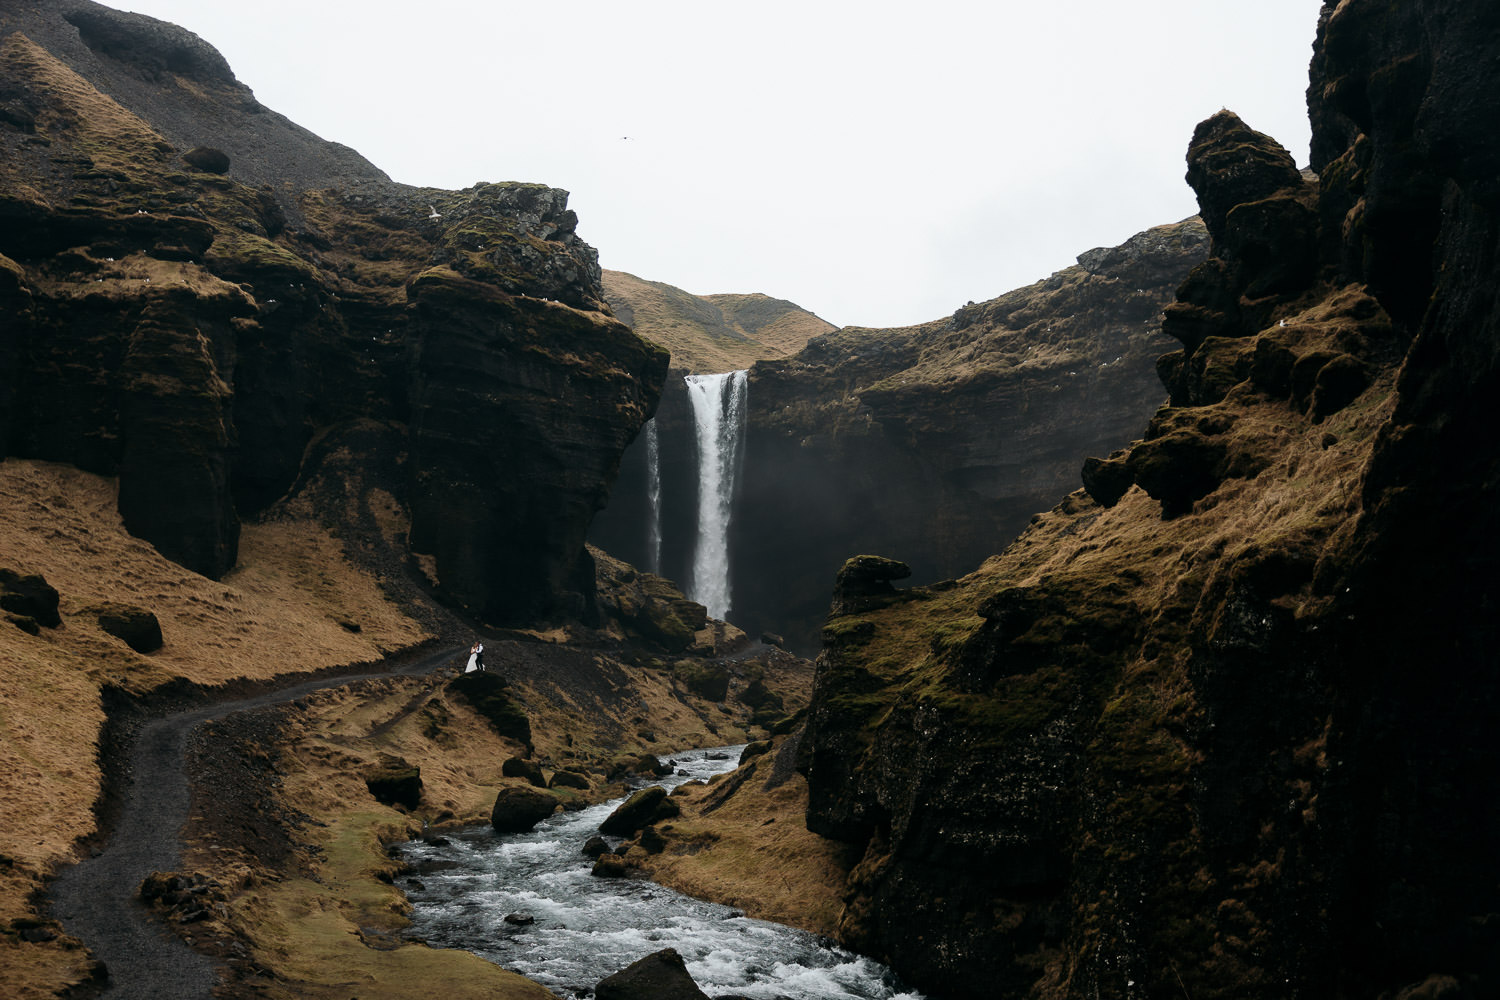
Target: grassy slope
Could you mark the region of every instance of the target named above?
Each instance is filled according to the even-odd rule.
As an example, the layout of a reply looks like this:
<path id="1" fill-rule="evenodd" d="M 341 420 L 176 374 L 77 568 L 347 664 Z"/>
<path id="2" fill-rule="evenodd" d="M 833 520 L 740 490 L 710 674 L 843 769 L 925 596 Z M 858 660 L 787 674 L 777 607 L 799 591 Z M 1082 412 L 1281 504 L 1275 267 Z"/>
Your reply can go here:
<path id="1" fill-rule="evenodd" d="M 832 331 L 837 328 L 791 303 L 757 293 L 697 296 L 664 283 L 644 280 L 623 272 L 605 270 L 604 279 L 605 296 L 615 313 L 639 334 L 671 351 L 673 367 L 694 372 L 720 372 L 746 368 L 758 360 L 790 356 L 800 350 L 810 338 Z"/>

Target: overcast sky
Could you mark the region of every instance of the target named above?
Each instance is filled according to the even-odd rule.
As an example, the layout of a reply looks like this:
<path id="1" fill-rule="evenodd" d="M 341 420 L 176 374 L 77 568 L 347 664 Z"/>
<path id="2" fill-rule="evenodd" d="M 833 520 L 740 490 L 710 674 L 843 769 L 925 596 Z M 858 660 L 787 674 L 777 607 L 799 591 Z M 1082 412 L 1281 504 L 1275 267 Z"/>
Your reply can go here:
<path id="1" fill-rule="evenodd" d="M 1281 141 L 1304 166 L 1309 142 L 1304 93 L 1319 0 L 1074 0 L 1065 4 L 932 0 L 912 4 L 766 0 L 753 4 L 652 0 L 332 2 L 321 0 L 120 0 L 111 4 L 184 25 L 216 46 L 260 101 L 324 137 L 352 146 L 400 182 L 454 188 L 505 180 L 542 182 L 569 190 L 582 237 L 599 249 L 602 265 L 699 293 L 758 291 L 792 300 L 837 325 L 894 326 L 935 319 L 1071 265 L 1078 253 L 1197 211 L 1183 178 L 1185 149 L 1195 124 L 1225 106 Z"/>

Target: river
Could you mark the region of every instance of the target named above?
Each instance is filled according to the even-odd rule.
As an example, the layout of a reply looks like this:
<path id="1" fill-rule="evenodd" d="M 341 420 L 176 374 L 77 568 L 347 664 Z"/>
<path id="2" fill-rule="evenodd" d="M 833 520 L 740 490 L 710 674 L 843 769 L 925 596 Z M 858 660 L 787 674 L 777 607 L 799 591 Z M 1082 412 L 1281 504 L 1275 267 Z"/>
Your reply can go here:
<path id="1" fill-rule="evenodd" d="M 465 949 L 535 980 L 564 998 L 590 997 L 597 981 L 658 950 L 675 947 L 702 990 L 711 996 L 730 994 L 764 1000 L 923 1000 L 920 994 L 903 989 L 886 967 L 833 946 L 829 941 L 796 929 L 749 918 L 729 907 L 697 900 L 644 880 L 594 878 L 582 845 L 622 800 L 618 799 L 576 813 L 555 815 L 527 834 L 500 835 L 488 827 L 473 827 L 445 836 L 446 845 L 413 841 L 398 850 L 413 872 L 397 881 L 415 907 L 409 935 L 435 946 Z M 668 788 L 734 768 L 742 746 L 693 750 L 672 758 L 683 772 L 657 781 Z M 507 923 L 511 914 L 533 917 L 532 925 Z"/>

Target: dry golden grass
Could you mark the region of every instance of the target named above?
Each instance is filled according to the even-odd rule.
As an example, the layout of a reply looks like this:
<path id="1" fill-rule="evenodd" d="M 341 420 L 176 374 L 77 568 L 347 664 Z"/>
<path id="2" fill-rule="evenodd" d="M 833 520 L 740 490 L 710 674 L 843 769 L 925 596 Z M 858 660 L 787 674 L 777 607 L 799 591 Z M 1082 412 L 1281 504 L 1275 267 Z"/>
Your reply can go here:
<path id="1" fill-rule="evenodd" d="M 725 294 L 697 296 L 663 283 L 644 280 L 625 272 L 604 271 L 605 295 L 617 313 L 626 318 L 637 334 L 668 349 L 672 367 L 695 372 L 721 372 L 746 368 L 756 361 L 790 356 L 801 350 L 810 338 L 835 330 L 835 326 L 789 303 L 782 304 L 764 295 Z M 749 331 L 735 318 L 738 311 L 754 308 L 778 315 L 771 321 Z"/>
<path id="2" fill-rule="evenodd" d="M 685 786 L 673 797 L 683 810 L 682 815 L 661 827 L 669 845 L 661 854 L 651 855 L 636 846 L 627 857 L 655 880 L 683 893 L 740 908 L 751 917 L 775 921 L 830 936 L 835 932 L 842 905 L 843 888 L 853 861 L 846 846 L 810 833 L 806 827 L 807 789 L 805 779 L 796 773 L 774 788 L 767 788 L 771 759 L 767 754 L 746 765 L 758 771 L 721 804 L 719 795 L 733 777 L 721 778 L 712 785 Z"/>
<path id="3" fill-rule="evenodd" d="M 61 465 L 12 459 L 0 463 L 0 567 L 41 575 L 60 592 L 61 625 L 35 636 L 0 621 L 0 806 L 7 818 L 0 826 L 0 875 L 0 922 L 35 915 L 28 897 L 56 867 L 73 859 L 79 842 L 96 830 L 93 811 L 102 784 L 96 756 L 103 717 L 100 691 L 109 684 L 140 694 L 176 677 L 207 685 L 373 660 L 427 638 L 425 632 L 384 599 L 375 581 L 346 563 L 336 542 L 310 522 L 245 527 L 238 568 L 222 581 L 211 581 L 165 559 L 152 546 L 126 533 L 115 510 L 116 482 Z M 107 600 L 137 605 L 157 614 L 166 644 L 160 651 L 143 656 L 101 630 L 87 608 Z M 80 954 L 65 946 L 20 948 L 41 978 L 75 982 Z M 340 623 L 358 623 L 358 634 Z"/>

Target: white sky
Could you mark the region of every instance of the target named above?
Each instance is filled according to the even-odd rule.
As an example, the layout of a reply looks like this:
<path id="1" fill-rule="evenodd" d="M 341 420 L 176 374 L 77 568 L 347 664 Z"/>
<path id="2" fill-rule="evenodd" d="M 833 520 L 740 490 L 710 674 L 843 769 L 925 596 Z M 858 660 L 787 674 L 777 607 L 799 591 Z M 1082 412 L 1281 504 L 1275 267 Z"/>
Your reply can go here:
<path id="1" fill-rule="evenodd" d="M 583 238 L 599 249 L 602 265 L 702 293 L 758 291 L 791 300 L 838 325 L 895 326 L 943 317 L 969 300 L 982 301 L 1073 263 L 1076 254 L 1197 211 L 1183 178 L 1185 149 L 1195 124 L 1225 106 L 1281 141 L 1304 166 L 1309 136 L 1304 95 L 1320 0 L 1076 0 L 1063 4 L 998 0 L 712 2 L 708 0 L 495 0 L 335 3 L 324 0 L 111 0 L 111 5 L 182 24 L 216 46 L 261 102 L 322 136 L 352 146 L 398 181 L 457 189 L 481 181 L 537 181 L 568 189 Z"/>

